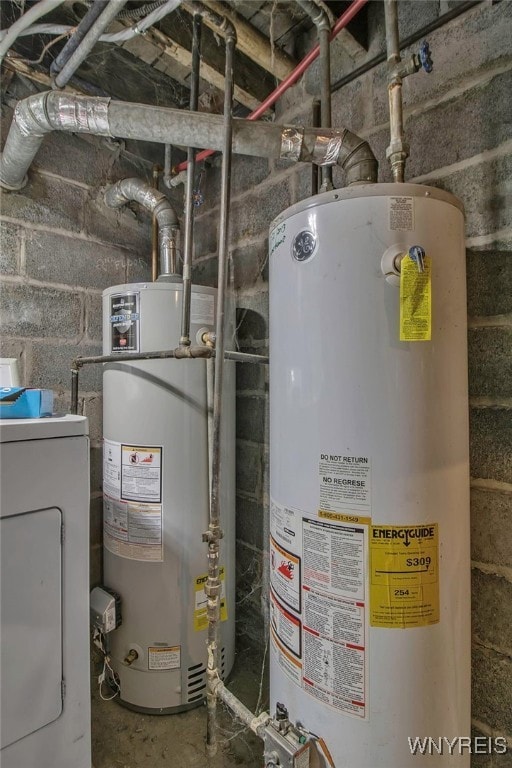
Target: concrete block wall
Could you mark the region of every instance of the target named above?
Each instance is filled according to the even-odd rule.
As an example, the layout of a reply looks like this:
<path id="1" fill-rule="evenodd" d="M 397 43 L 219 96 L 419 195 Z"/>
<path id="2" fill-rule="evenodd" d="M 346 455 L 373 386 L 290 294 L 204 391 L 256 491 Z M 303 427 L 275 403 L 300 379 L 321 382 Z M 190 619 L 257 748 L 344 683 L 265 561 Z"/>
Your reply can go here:
<path id="1" fill-rule="evenodd" d="M 434 73 L 409 76 L 404 85 L 405 127 L 411 150 L 406 179 L 443 188 L 462 198 L 466 211 L 470 400 L 473 593 L 473 724 L 475 735 L 506 735 L 512 750 L 512 319 L 512 99 L 512 2 L 481 3 L 427 36 L 434 55 Z M 230 241 L 233 290 L 236 296 L 239 349 L 255 352 L 268 351 L 268 281 L 267 242 L 269 222 L 287 206 L 311 194 L 311 168 L 286 162 L 236 157 L 234 162 Z M 237 547 L 239 575 L 239 630 L 262 642 L 265 637 L 268 513 L 269 497 L 268 480 L 267 369 L 239 365 L 237 379 Z M 338 90 L 333 94 L 333 126 L 347 126 L 369 140 L 380 162 L 380 181 L 391 181 L 384 150 L 389 142 L 386 64 L 381 64 Z M 203 181 L 206 203 L 198 212 L 195 269 L 196 281 L 208 283 L 215 277 L 219 180 L 219 169 L 210 169 Z M 311 124 L 312 100 L 319 92 L 318 66 L 313 65 L 301 82 L 282 97 L 276 108 L 277 122 Z M 383 4 L 370 2 L 368 10 L 371 34 L 369 54 L 351 62 L 337 42 L 333 43 L 333 82 L 384 49 Z M 400 5 L 401 37 L 406 37 L 457 3 L 402 1 Z M 489 767 L 511 765 L 509 756 L 474 756 L 475 765 Z M 342 173 L 335 171 L 336 186 L 344 185 Z"/>
<path id="2" fill-rule="evenodd" d="M 105 287 L 149 278 L 150 222 L 146 212 L 134 212 L 127 208 L 117 212 L 107 209 L 102 200 L 102 188 L 110 182 L 130 175 L 151 179 L 151 165 L 137 155 L 124 151 L 122 145 L 98 138 L 55 133 L 46 137 L 30 172 L 28 185 L 17 193 L 2 193 L 0 200 L 0 278 L 1 356 L 18 358 L 23 385 L 53 389 L 59 412 L 70 412 L 70 363 L 75 356 L 102 354 L 102 324 L 101 293 Z M 84 367 L 80 377 L 80 412 L 89 417 L 91 455 L 91 585 L 101 582 L 102 499 L 101 495 L 102 429 L 101 371 L 99 366 Z M 6 136 L 12 115 L 9 98 L 2 108 L 2 139 Z M 28 95 L 26 89 L 17 89 L 16 97 Z"/>

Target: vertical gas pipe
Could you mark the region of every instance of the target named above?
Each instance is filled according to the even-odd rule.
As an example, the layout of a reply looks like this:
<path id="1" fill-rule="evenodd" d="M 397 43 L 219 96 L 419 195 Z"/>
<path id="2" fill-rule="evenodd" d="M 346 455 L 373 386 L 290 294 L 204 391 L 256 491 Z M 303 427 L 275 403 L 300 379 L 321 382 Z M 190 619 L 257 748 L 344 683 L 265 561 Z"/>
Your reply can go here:
<path id="1" fill-rule="evenodd" d="M 188 146 L 187 155 L 188 172 L 186 187 L 184 248 L 183 269 L 183 288 L 182 321 L 180 344 L 186 346 L 190 346 L 190 326 L 192 253 L 193 247 L 193 190 L 196 162 L 196 148 Z M 192 61 L 190 92 L 190 102 L 189 107 L 191 111 L 197 111 L 198 105 L 201 32 L 202 21 L 200 13 L 195 12 L 193 16 Z"/>
<path id="2" fill-rule="evenodd" d="M 207 751 L 209 756 L 215 755 L 217 750 L 217 700 L 215 689 L 218 678 L 218 659 L 220 604 L 219 552 L 222 535 L 220 524 L 221 437 L 223 380 L 225 343 L 225 306 L 226 302 L 230 191 L 231 183 L 233 89 L 234 91 L 233 69 L 234 53 L 236 45 L 236 30 L 227 18 L 219 17 L 206 8 L 202 13 L 214 19 L 225 36 L 226 43 L 224 112 L 224 140 L 222 154 L 220 218 L 218 260 L 218 286 L 217 305 L 215 375 L 213 401 L 213 449 L 209 527 L 203 536 L 208 545 L 208 574 L 205 590 L 207 598 L 208 631 L 207 686 Z"/>

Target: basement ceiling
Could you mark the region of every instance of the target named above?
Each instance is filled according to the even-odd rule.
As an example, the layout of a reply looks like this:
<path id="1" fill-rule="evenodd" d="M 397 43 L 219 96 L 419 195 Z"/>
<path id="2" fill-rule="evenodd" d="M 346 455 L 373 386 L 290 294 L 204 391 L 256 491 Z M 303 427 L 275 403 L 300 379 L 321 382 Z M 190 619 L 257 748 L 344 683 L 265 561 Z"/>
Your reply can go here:
<path id="1" fill-rule="evenodd" d="M 98 43 L 69 84 L 74 90 L 95 95 L 107 95 L 116 99 L 183 108 L 189 106 L 192 26 L 191 5 L 185 0 L 180 7 L 142 34 L 120 44 Z M 237 29 L 239 42 L 235 60 L 235 115 L 245 116 L 259 104 L 292 70 L 316 39 L 312 22 L 295 0 L 233 0 L 229 2 L 206 0 L 208 6 L 219 13 L 227 13 Z M 6 70 L 22 73 L 43 87 L 51 85 L 49 71 L 51 63 L 65 44 L 67 38 L 57 41 L 55 36 L 38 34 L 19 38 L 4 63 Z M 201 59 L 200 110 L 221 113 L 224 75 L 224 42 L 205 22 L 202 28 Z M 76 26 L 92 3 L 76 0 L 64 3 L 38 22 Z M 352 53 L 365 50 L 367 33 L 366 7 L 337 38 Z M 114 32 L 133 25 L 156 5 L 138 1 L 125 4 L 123 12 L 107 31 Z M 20 0 L 1 0 L 0 9 L 2 31 L 34 4 Z M 324 3 L 335 19 L 351 4 L 346 0 L 329 0 Z"/>

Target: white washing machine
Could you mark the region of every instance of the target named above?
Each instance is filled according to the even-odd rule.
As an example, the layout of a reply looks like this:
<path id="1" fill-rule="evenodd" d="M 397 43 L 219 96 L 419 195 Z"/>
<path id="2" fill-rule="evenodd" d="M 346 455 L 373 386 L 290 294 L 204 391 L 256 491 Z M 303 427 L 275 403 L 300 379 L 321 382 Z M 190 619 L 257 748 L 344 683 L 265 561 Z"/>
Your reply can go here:
<path id="1" fill-rule="evenodd" d="M 89 445 L 87 419 L 78 415 L 58 418 L 13 420 L 0 420 L 0 536 L 1 558 L 0 689 L 0 763 L 3 768 L 91 768 L 89 657 Z"/>

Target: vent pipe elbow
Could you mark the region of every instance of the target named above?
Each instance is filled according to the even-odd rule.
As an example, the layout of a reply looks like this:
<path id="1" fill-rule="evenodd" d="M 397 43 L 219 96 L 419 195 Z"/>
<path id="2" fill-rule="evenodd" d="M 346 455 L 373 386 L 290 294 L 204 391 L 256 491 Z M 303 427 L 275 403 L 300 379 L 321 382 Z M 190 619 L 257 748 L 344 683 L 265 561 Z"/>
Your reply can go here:
<path id="1" fill-rule="evenodd" d="M 7 190 L 17 190 L 25 186 L 27 179 L 27 172 L 46 134 L 54 130 L 61 130 L 72 132 L 87 133 L 112 137 L 108 117 L 109 98 L 81 96 L 50 91 L 31 95 L 17 103 L 12 122 L 5 144 L 0 163 L 0 186 Z"/>
<path id="2" fill-rule="evenodd" d="M 160 277 L 166 277 L 176 274 L 177 239 L 179 227 L 179 222 L 176 212 L 164 193 L 152 187 L 140 178 L 128 178 L 120 181 L 105 190 L 104 198 L 106 205 L 112 208 L 119 208 L 131 201 L 136 201 L 154 215 L 158 223 L 159 235 L 160 269 Z"/>
<path id="3" fill-rule="evenodd" d="M 131 201 L 135 201 L 154 214 L 160 227 L 179 227 L 178 217 L 172 205 L 163 192 L 152 187 L 140 178 L 126 178 L 106 189 L 104 197 L 106 205 L 112 208 L 119 208 Z"/>
<path id="4" fill-rule="evenodd" d="M 345 171 L 347 184 L 377 183 L 378 173 L 378 163 L 368 142 L 346 129 L 342 131 L 302 128 L 295 126 L 288 126 L 283 129 L 281 157 L 314 163 L 320 166 L 327 166 L 338 165 Z"/>

